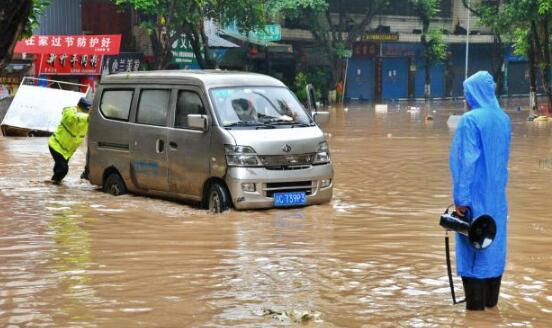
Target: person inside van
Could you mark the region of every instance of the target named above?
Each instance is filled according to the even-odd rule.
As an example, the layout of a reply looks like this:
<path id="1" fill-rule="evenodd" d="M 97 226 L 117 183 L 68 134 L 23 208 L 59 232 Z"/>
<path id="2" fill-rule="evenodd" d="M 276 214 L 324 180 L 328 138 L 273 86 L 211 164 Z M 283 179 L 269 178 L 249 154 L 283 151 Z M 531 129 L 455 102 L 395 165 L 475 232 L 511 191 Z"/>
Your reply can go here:
<path id="1" fill-rule="evenodd" d="M 280 119 L 285 121 L 289 121 L 296 122 L 297 120 L 297 113 L 292 110 L 285 100 L 278 99 L 277 101 L 280 108 L 280 115 L 281 113 Z"/>
<path id="2" fill-rule="evenodd" d="M 248 100 L 244 98 L 240 98 L 232 100 L 232 106 L 239 119 L 242 121 L 251 122 L 257 121 L 258 117 L 257 113 L 252 103 Z"/>
<path id="3" fill-rule="evenodd" d="M 67 107 L 63 109 L 61 121 L 53 135 L 49 139 L 48 143 L 50 152 L 53 158 L 55 163 L 51 180 L 54 184 L 59 184 L 68 173 L 68 163 L 73 154 L 82 143 L 88 131 L 88 114 L 91 104 L 87 99 L 83 97 L 79 101 L 76 107 Z"/>

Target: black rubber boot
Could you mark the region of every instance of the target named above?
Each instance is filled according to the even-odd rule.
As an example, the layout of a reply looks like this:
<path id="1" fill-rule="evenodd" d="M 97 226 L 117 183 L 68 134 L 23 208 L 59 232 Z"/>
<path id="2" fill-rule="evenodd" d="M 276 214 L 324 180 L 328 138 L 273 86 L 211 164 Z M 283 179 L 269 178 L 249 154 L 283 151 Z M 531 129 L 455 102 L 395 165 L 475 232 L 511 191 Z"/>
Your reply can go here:
<path id="1" fill-rule="evenodd" d="M 499 276 L 499 277 L 487 279 L 487 294 L 486 307 L 491 308 L 497 306 L 500 291 L 501 281 L 502 276 Z"/>
<path id="2" fill-rule="evenodd" d="M 462 277 L 463 284 L 466 301 L 466 309 L 471 310 L 480 311 L 485 309 L 486 301 L 486 295 L 488 292 L 485 279 L 478 279 L 474 278 Z"/>
<path id="3" fill-rule="evenodd" d="M 69 169 L 68 162 L 62 155 L 53 149 L 54 148 L 49 147 L 50 152 L 55 163 L 53 170 L 53 175 L 51 179 L 54 183 L 59 184 L 67 174 Z"/>

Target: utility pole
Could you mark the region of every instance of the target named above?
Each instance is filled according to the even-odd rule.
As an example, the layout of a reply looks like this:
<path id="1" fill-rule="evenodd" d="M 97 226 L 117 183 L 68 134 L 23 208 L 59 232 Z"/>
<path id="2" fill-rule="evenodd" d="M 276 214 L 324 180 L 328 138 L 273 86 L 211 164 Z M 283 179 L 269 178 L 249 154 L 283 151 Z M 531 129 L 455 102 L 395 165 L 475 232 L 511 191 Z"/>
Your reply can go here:
<path id="1" fill-rule="evenodd" d="M 470 27 L 471 10 L 468 8 L 467 9 L 468 13 L 467 20 L 466 40 L 465 53 L 465 79 L 469 78 L 468 77 L 469 54 L 469 43 Z M 471 1 L 468 1 L 468 7 L 469 7 Z"/>
<path id="2" fill-rule="evenodd" d="M 472 1 L 468 0 L 468 8 L 466 8 L 468 12 L 467 15 L 467 23 L 466 36 L 465 57 L 465 81 L 468 77 L 469 55 L 469 44 L 470 30 L 470 26 L 471 10 L 469 9 L 471 2 Z M 464 104 L 464 112 L 468 111 L 467 110 L 467 102 L 465 99 Z"/>

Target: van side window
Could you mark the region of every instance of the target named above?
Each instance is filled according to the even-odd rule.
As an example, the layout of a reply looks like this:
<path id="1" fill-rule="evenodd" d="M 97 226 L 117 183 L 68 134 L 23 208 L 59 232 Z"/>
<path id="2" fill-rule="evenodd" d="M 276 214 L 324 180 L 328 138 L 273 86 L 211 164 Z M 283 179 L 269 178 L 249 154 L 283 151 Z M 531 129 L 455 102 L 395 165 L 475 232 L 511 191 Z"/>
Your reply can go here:
<path id="1" fill-rule="evenodd" d="M 100 110 L 103 115 L 107 118 L 128 121 L 131 104 L 134 91 L 132 90 L 104 90 L 101 100 L 100 106 Z"/>
<path id="2" fill-rule="evenodd" d="M 138 123 L 161 126 L 165 126 L 169 108 L 169 105 L 171 90 L 164 90 L 156 89 L 154 90 L 141 90 L 138 108 L 137 124 Z"/>
<path id="3" fill-rule="evenodd" d="M 202 101 L 200 97 L 197 93 L 190 91 L 185 91 L 183 90 L 178 92 L 178 98 L 176 106 L 175 121 L 174 128 L 189 128 L 188 121 L 188 115 L 193 114 L 198 114 L 205 115 L 205 110 Z"/>

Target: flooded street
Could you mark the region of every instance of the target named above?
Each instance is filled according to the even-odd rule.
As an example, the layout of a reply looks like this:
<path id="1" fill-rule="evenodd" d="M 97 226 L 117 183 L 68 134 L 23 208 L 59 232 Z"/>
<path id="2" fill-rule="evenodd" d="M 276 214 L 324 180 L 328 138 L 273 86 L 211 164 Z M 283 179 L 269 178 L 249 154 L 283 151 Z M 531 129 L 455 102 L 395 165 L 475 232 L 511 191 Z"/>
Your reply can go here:
<path id="1" fill-rule="evenodd" d="M 510 211 L 507 265 L 498 309 L 477 313 L 466 313 L 463 304 L 452 306 L 445 265 L 444 233 L 438 225 L 439 214 L 451 203 L 448 153 L 452 131 L 445 125 L 449 114 L 462 109 L 459 103 L 432 103 L 433 121 L 425 121 L 426 110 L 407 112 L 408 106 L 391 104 L 388 113 L 375 113 L 373 106 L 356 104 L 333 110 L 331 121 L 324 129 L 328 136 L 335 168 L 334 200 L 329 204 L 296 209 L 240 212 L 232 211 L 215 217 L 202 210 L 170 201 L 127 195 L 115 198 L 79 179 L 85 159 L 81 148 L 70 163 L 70 173 L 61 187 L 43 183 L 51 176 L 52 162 L 45 138 L 0 138 L 0 327 L 269 327 L 294 325 L 292 319 L 263 316 L 263 308 L 278 311 L 311 311 L 319 315 L 319 320 L 310 320 L 308 327 L 425 327 L 464 326 L 469 327 L 520 326 L 548 327 L 552 325 L 552 201 L 552 123 L 527 123 L 528 111 L 516 111 L 517 104 L 508 105 L 508 112 L 514 121 L 508 195 Z M 455 279 L 458 295 L 463 298 L 460 279 Z"/>

